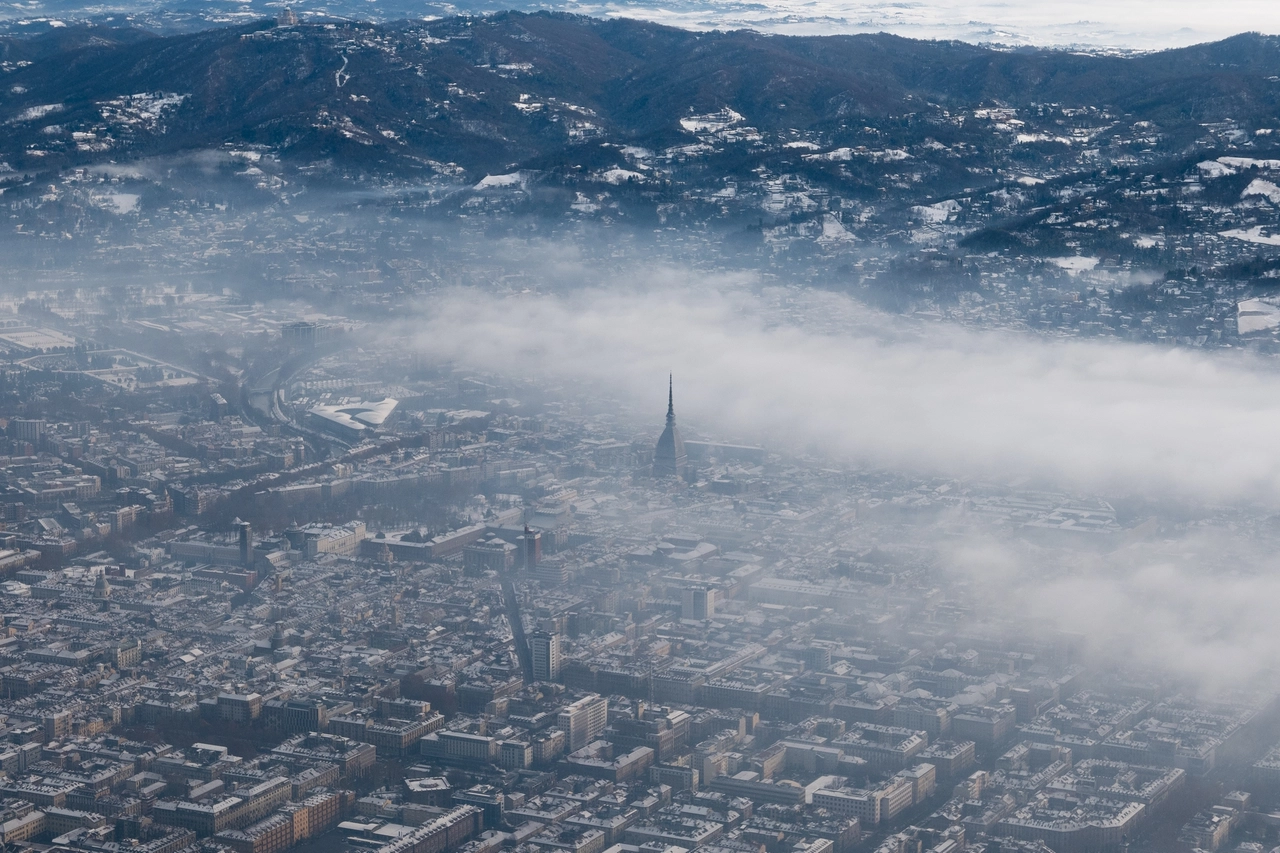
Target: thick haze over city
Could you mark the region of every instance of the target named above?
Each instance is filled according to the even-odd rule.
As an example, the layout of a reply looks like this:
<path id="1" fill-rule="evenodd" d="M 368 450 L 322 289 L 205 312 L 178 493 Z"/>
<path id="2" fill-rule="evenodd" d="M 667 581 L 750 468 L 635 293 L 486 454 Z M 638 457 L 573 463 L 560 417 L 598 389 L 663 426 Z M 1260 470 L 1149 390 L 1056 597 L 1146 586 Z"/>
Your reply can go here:
<path id="1" fill-rule="evenodd" d="M 975 331 L 906 322 L 839 295 L 761 287 L 747 275 L 711 276 L 673 267 L 629 276 L 605 274 L 605 284 L 562 294 L 495 297 L 469 288 L 432 297 L 423 319 L 410 322 L 423 353 L 496 373 L 516 363 L 527 376 L 624 400 L 638 428 L 654 397 L 653 376 L 678 369 L 685 416 L 735 439 L 854 464 L 968 478 L 1028 476 L 1082 490 L 1274 507 L 1280 499 L 1280 450 L 1268 439 L 1280 430 L 1280 376 L 1250 354 L 1207 354 L 1113 343 L 1049 340 L 1009 331 Z"/>
<path id="2" fill-rule="evenodd" d="M 1280 12 L 1266 2 L 869 2 L 696 0 L 530 4 L 380 0 L 23 1 L 0 5 L 0 844 L 21 853 L 1280 853 L 1280 70 Z"/>

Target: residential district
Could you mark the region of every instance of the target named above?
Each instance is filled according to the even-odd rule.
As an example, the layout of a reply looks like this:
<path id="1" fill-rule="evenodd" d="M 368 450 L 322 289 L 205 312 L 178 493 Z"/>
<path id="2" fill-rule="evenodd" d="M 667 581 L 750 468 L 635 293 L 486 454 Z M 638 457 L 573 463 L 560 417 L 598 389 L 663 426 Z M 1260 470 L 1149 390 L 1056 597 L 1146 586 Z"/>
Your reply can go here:
<path id="1" fill-rule="evenodd" d="M 1255 853 L 1275 847 L 1280 820 L 1280 717 L 1271 687 L 1203 690 L 1137 660 L 1101 655 L 1089 635 L 1066 633 L 987 606 L 978 590 L 940 569 L 936 543 L 975 528 L 1030 547 L 1095 553 L 1169 532 L 1182 522 L 1028 484 L 932 480 L 823 462 L 681 429 L 679 377 L 655 376 L 654 408 L 638 420 L 535 384 L 428 363 L 408 348 L 371 346 L 358 321 L 212 301 L 189 310 L 182 292 L 126 323 L 115 341 L 90 337 L 92 302 L 67 292 L 15 312 L 3 326 L 0 572 L 0 838 L 9 850 L 450 853 L 1083 853 L 1147 849 Z M 165 345 L 175 336 L 214 333 L 241 338 L 200 364 Z M 1273 521 L 1233 514 L 1234 536 L 1267 536 Z"/>

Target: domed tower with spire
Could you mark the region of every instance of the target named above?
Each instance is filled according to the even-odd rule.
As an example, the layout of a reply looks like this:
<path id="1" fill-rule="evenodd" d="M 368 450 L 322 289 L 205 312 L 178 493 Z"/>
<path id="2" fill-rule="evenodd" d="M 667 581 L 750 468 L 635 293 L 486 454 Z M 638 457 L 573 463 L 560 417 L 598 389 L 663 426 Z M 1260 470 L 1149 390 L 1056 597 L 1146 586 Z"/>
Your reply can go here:
<path id="1" fill-rule="evenodd" d="M 660 478 L 674 477 L 683 479 L 687 468 L 687 457 L 683 441 L 676 423 L 673 401 L 673 378 L 669 376 L 669 402 L 665 429 L 656 443 L 653 466 L 653 476 Z"/>

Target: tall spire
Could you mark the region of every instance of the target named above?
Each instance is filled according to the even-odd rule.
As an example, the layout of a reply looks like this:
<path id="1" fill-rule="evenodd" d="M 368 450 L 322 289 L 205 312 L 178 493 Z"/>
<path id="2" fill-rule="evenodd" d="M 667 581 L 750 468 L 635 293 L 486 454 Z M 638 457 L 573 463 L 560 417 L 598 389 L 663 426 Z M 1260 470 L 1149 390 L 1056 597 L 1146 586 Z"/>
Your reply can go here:
<path id="1" fill-rule="evenodd" d="M 666 419 L 666 426 L 656 445 L 653 466 L 654 475 L 660 477 L 668 476 L 683 477 L 687 466 L 687 457 L 683 441 L 678 430 L 674 413 L 673 376 L 669 375 L 668 409 Z"/>

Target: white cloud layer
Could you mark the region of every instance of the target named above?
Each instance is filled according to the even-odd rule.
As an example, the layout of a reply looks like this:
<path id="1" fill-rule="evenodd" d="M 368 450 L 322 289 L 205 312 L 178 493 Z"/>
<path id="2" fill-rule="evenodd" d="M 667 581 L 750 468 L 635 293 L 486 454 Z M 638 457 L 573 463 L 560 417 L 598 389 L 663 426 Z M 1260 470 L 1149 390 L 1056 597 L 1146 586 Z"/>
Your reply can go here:
<path id="1" fill-rule="evenodd" d="M 727 279 L 686 284 L 677 273 L 655 275 L 664 283 L 642 287 L 582 289 L 566 295 L 503 298 L 466 290 L 432 305 L 419 344 L 432 354 L 474 368 L 596 388 L 653 414 L 649 428 L 660 428 L 667 371 L 675 372 L 677 410 L 686 429 L 799 452 L 817 451 L 848 461 L 955 476 L 1047 478 L 1064 486 L 1106 494 L 1134 494 L 1209 502 L 1257 501 L 1280 506 L 1280 373 L 1250 357 L 1114 343 L 1045 340 L 1011 333 L 977 333 L 939 325 L 916 327 L 876 315 L 848 298 L 809 291 L 751 291 Z"/>
<path id="2" fill-rule="evenodd" d="M 658 270 L 642 285 L 599 284 L 554 295 L 501 296 L 465 289 L 434 302 L 417 335 L 424 351 L 457 364 L 618 400 L 652 433 L 661 428 L 668 370 L 675 372 L 677 413 L 686 431 L 895 469 L 997 479 L 1030 475 L 1093 493 L 1280 505 L 1280 375 L 1270 364 L 1241 354 L 1206 353 L 1109 342 L 1057 341 L 1011 333 L 977 332 L 881 315 L 846 297 L 802 289 L 752 289 L 750 281 Z M 1090 652 L 1208 690 L 1269 685 L 1280 661 L 1280 631 L 1273 614 L 1280 593 L 1280 558 L 1272 547 L 1225 527 L 1199 527 L 1175 540 L 1123 544 L 1109 553 L 1054 549 L 977 530 L 970 539 L 939 538 L 943 567 L 978 606 L 977 617 L 1032 629 L 1054 628 L 1082 634 Z M 569 259 L 550 279 L 576 282 L 588 277 Z"/>
<path id="3" fill-rule="evenodd" d="M 561 4 L 561 8 L 596 15 L 639 18 L 692 29 L 749 28 L 795 35 L 824 35 L 837 33 L 888 32 L 907 37 L 1018 45 L 1103 47 L 1145 50 L 1169 48 L 1216 40 L 1247 31 L 1280 32 L 1280 12 L 1271 0 L 1232 0 L 1211 4 L 1195 0 L 1162 0 L 1156 15 L 1151 0 L 1066 0 L 1050 3 L 1033 0 L 905 0 L 700 0 L 659 3 L 643 0 L 588 0 Z"/>
<path id="4" fill-rule="evenodd" d="M 944 561 L 956 577 L 975 584 L 974 594 L 984 603 L 987 614 L 1016 615 L 1025 625 L 1057 628 L 1082 635 L 1087 651 L 1110 663 L 1128 664 L 1132 671 L 1176 677 L 1208 692 L 1245 686 L 1274 688 L 1280 657 L 1280 628 L 1274 618 L 1274 602 L 1280 594 L 1280 558 L 1260 545 L 1217 531 L 1203 531 L 1172 542 L 1134 544 L 1107 555 L 1075 552 L 1037 552 L 1018 543 L 977 538 L 957 547 Z"/>

